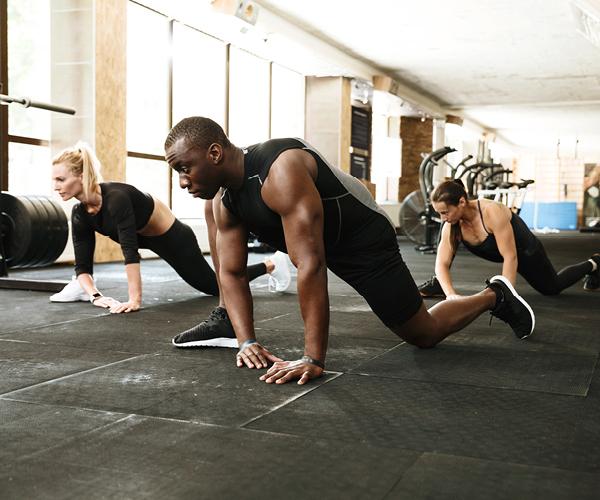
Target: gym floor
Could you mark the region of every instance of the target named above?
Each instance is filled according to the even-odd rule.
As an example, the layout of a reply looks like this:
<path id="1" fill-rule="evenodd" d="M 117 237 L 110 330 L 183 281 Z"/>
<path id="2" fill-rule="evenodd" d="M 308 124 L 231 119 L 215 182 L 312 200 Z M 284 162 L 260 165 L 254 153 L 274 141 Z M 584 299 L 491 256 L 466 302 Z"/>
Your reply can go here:
<path id="1" fill-rule="evenodd" d="M 1 499 L 192 498 L 285 498 L 360 499 L 489 498 L 597 499 L 600 488 L 600 375 L 596 369 L 600 350 L 600 293 L 584 292 L 579 283 L 556 297 L 542 297 L 521 280 L 517 287 L 536 312 L 537 329 L 529 339 L 519 342 L 505 324 L 487 314 L 434 349 L 423 351 L 403 343 L 379 323 L 360 296 L 334 276 L 330 275 L 331 323 L 326 377 L 305 385 L 272 386 L 259 382 L 257 371 L 235 368 L 233 349 L 178 350 L 170 345 L 171 336 L 205 318 L 218 301 L 191 290 L 162 260 L 143 261 L 144 308 L 136 314 L 112 316 L 86 303 L 52 304 L 48 293 L 1 290 L 0 357 L 0 495 Z M 253 283 L 257 337 L 282 358 L 296 358 L 302 353 L 302 324 L 295 293 L 270 295 L 263 276 Z M 562 233 L 540 237 L 557 269 L 582 260 L 600 249 L 599 234 Z M 486 277 L 499 273 L 499 266 L 460 252 L 455 263 L 455 279 L 463 293 L 479 292 Z M 126 285 L 122 264 L 97 265 L 96 278 L 105 294 L 125 299 Z M 417 254 L 409 242 L 401 240 L 401 251 L 418 284 L 432 275 L 434 256 Z M 70 279 L 71 267 L 55 267 L 10 272 L 13 277 Z"/>

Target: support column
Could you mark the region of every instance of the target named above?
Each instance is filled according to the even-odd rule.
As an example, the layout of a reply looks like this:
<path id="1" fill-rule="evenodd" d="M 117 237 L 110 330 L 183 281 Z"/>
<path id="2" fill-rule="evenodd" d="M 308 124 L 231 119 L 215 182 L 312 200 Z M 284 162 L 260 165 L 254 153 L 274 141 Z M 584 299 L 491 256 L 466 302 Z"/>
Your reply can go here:
<path id="1" fill-rule="evenodd" d="M 350 172 L 351 117 L 351 87 L 349 79 L 342 77 L 307 77 L 306 82 L 306 110 L 305 133 L 306 140 L 313 146 L 333 165 L 348 173 Z"/>
<path id="2" fill-rule="evenodd" d="M 126 72 L 127 2 L 122 0 L 52 0 L 51 52 L 52 70 L 52 102 L 73 107 L 78 111 L 74 117 L 52 113 L 52 154 L 82 139 L 94 148 L 102 166 L 102 178 L 107 181 L 124 181 L 127 155 L 126 142 Z M 105 237 L 97 235 L 95 262 L 122 260 L 122 253 L 118 245 Z M 65 102 L 65 96 L 69 96 L 69 102 Z"/>
<path id="3" fill-rule="evenodd" d="M 423 120 L 417 117 L 408 117 L 402 116 L 400 124 L 400 136 L 402 140 L 402 145 L 401 168 L 399 184 L 399 200 L 401 201 L 411 192 L 419 189 L 419 166 L 422 160 L 421 153 L 429 154 L 432 150 L 433 136 L 433 120 L 429 119 Z"/>

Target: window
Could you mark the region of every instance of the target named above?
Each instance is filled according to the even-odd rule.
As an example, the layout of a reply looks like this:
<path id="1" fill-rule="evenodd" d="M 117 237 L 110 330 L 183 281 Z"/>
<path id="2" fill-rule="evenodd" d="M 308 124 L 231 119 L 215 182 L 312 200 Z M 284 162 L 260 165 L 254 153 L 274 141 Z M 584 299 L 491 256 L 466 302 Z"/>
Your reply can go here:
<path id="1" fill-rule="evenodd" d="M 305 95 L 305 80 L 302 75 L 277 64 L 272 64 L 272 71 L 271 98 L 271 137 L 304 137 Z"/>
<path id="2" fill-rule="evenodd" d="M 189 27 L 175 22 L 173 28 L 173 125 L 188 116 L 205 116 L 224 126 L 226 117 L 227 91 L 227 49 L 224 43 Z M 199 200 L 192 197 L 184 190 L 180 189 L 177 172 L 172 172 L 172 209 L 177 218 L 204 219 L 204 204 Z"/>
<path id="3" fill-rule="evenodd" d="M 173 29 L 173 125 L 188 116 L 204 116 L 212 119 L 223 126 L 225 121 L 227 90 L 226 45 L 220 41 L 191 28 L 175 22 Z"/>
<path id="4" fill-rule="evenodd" d="M 49 147 L 38 146 L 11 142 L 9 145 L 9 183 L 11 195 L 50 195 L 52 192 L 51 175 L 51 156 Z"/>
<path id="5" fill-rule="evenodd" d="M 46 0 L 9 0 L 7 4 L 8 42 L 8 88 L 11 96 L 28 98 L 38 101 L 50 102 L 50 2 Z M 9 111 L 9 135 L 50 140 L 50 123 L 51 115 L 48 111 L 16 105 L 11 105 Z"/>
<path id="6" fill-rule="evenodd" d="M 126 167 L 126 183 L 133 185 L 142 191 L 151 194 L 162 201 L 168 206 L 169 204 L 169 176 L 170 169 L 165 161 L 160 161 L 142 158 L 128 157 Z"/>
<path id="7" fill-rule="evenodd" d="M 169 128 L 168 108 L 169 104 L 169 23 L 166 17 L 129 1 L 128 7 L 127 72 L 127 150 L 162 156 L 164 140 Z"/>
<path id="8" fill-rule="evenodd" d="M 49 102 L 51 85 L 50 74 L 50 26 L 50 2 L 46 0 L 8 0 L 6 4 L 7 12 L 7 68 L 8 84 L 3 93 L 16 97 L 26 98 L 37 101 Z M 52 195 L 50 168 L 51 154 L 48 145 L 51 129 L 51 112 L 34 108 L 26 108 L 17 104 L 8 107 L 8 188 L 11 193 L 19 195 Z M 8 189 L 5 184 L 2 189 Z"/>
<path id="9" fill-rule="evenodd" d="M 270 71 L 268 62 L 242 50 L 232 47 L 230 52 L 229 111 L 229 137 L 236 146 L 242 147 L 269 139 L 270 103 Z"/>

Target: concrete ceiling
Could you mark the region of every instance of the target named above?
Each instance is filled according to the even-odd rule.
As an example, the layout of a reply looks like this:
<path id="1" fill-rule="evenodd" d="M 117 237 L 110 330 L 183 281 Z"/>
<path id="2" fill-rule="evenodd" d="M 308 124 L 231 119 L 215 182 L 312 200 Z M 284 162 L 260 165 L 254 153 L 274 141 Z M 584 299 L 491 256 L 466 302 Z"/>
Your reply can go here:
<path id="1" fill-rule="evenodd" d="M 578 141 L 579 151 L 591 155 L 600 155 L 600 49 L 577 31 L 569 1 L 563 0 L 353 0 L 257 0 L 258 4 L 322 40 L 406 85 L 450 112 L 455 111 L 491 130 L 515 145 L 538 151 L 554 149 L 558 141 Z M 594 4 L 597 0 L 575 0 Z"/>

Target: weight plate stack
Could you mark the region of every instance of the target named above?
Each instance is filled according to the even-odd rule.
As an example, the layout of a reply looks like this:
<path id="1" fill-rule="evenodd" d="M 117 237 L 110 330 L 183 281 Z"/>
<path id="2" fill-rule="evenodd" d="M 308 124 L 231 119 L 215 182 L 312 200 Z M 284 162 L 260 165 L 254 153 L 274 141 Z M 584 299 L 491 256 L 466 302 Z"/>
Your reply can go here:
<path id="1" fill-rule="evenodd" d="M 12 268 L 42 267 L 52 264 L 63 252 L 68 239 L 68 224 L 66 216 L 61 206 L 47 196 L 15 196 L 3 191 L 1 195 L 1 204 L 0 225 L 4 238 L 7 265 Z"/>

